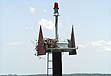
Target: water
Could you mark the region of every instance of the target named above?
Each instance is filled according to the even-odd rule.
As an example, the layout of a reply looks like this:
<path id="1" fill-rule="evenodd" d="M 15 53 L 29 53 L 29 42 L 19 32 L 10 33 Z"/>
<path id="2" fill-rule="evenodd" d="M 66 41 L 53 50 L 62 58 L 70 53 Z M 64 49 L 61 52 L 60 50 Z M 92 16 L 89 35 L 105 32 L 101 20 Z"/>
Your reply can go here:
<path id="1" fill-rule="evenodd" d="M 111 74 L 63 74 L 63 76 L 111 76 Z M 18 75 L 16 74 L 12 75 L 14 74 L 10 74 L 8 75 L 0 75 L 1 76 L 48 76 L 45 74 L 41 74 L 29 75 Z M 52 76 L 51 74 L 50 76 Z"/>

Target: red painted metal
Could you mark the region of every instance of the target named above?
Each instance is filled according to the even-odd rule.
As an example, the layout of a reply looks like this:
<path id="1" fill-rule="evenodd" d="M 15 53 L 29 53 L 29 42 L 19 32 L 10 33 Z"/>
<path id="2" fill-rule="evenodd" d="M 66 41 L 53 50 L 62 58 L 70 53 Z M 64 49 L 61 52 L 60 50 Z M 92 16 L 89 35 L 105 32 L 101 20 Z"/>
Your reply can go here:
<path id="1" fill-rule="evenodd" d="M 38 40 L 38 45 L 36 49 L 37 53 L 37 56 L 41 55 L 45 55 L 46 53 L 45 49 L 43 47 L 43 38 L 42 29 L 40 25 L 40 30 Z"/>
<path id="2" fill-rule="evenodd" d="M 58 8 L 58 3 L 56 2 L 55 1 L 54 8 Z"/>

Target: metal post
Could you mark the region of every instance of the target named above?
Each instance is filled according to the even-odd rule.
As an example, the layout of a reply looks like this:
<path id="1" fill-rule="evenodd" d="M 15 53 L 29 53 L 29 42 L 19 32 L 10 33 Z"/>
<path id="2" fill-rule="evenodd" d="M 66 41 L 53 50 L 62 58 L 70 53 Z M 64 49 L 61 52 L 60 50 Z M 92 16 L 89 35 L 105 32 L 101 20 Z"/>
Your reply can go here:
<path id="1" fill-rule="evenodd" d="M 62 57 L 61 52 L 56 52 L 52 54 L 53 56 L 53 76 L 62 76 Z"/>
<path id="2" fill-rule="evenodd" d="M 53 65 L 53 76 L 62 76 L 62 56 L 61 52 L 54 52 L 52 53 Z M 56 2 L 54 6 L 54 10 L 55 22 L 55 38 L 58 39 L 58 18 L 59 14 L 58 11 L 59 7 L 58 9 L 58 3 Z"/>
<path id="3" fill-rule="evenodd" d="M 48 76 L 49 72 L 49 68 L 48 70 L 49 66 L 49 62 L 48 64 L 49 57 L 49 53 L 47 53 L 47 76 Z"/>
<path id="4" fill-rule="evenodd" d="M 55 36 L 57 40 L 58 38 L 58 15 L 55 15 Z"/>

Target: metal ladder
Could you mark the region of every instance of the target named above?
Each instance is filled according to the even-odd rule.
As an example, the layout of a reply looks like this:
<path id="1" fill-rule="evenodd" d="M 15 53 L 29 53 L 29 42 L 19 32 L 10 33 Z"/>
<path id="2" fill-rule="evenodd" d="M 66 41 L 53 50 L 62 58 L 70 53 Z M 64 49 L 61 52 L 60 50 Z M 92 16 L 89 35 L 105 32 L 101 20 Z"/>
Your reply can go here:
<path id="1" fill-rule="evenodd" d="M 53 75 L 49 72 L 52 72 L 53 68 L 50 64 L 52 64 L 52 59 L 50 58 L 53 58 L 49 56 L 53 54 L 51 53 L 47 53 L 47 76 Z"/>

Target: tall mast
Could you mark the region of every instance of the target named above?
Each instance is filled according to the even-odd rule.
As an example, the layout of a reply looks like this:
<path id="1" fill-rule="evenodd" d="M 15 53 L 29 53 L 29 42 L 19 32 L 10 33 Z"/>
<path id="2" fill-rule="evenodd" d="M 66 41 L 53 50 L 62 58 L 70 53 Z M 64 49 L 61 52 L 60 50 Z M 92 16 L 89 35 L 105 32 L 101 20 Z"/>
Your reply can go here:
<path id="1" fill-rule="evenodd" d="M 59 7 L 58 9 L 58 4 L 59 3 L 55 2 L 54 6 L 53 10 L 54 9 L 55 22 L 55 38 L 58 39 L 58 19 L 59 13 L 58 11 Z"/>
<path id="2" fill-rule="evenodd" d="M 54 52 L 52 53 L 53 65 L 53 76 L 62 76 L 62 56 L 61 52 Z M 55 23 L 55 37 L 58 41 L 58 18 L 59 14 L 58 10 L 59 8 L 58 7 L 58 3 L 56 1 L 54 5 L 54 9 Z"/>

